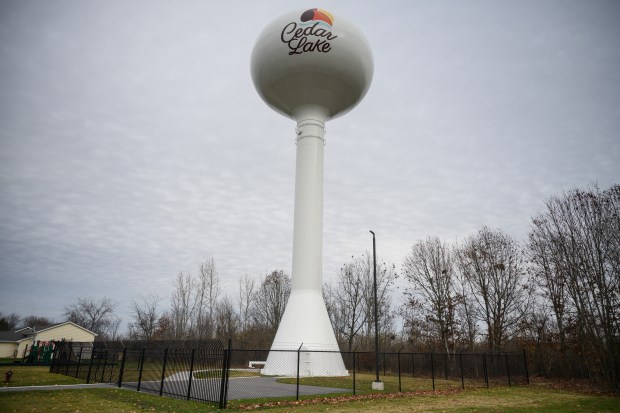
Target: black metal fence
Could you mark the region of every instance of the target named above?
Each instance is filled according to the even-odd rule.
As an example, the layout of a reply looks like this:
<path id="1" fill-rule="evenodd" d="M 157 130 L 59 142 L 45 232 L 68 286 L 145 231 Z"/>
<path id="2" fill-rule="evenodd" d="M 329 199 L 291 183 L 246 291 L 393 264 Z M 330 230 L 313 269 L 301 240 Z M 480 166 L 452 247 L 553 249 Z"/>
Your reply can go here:
<path id="1" fill-rule="evenodd" d="M 307 350 L 301 346 L 295 350 L 233 349 L 230 340 L 226 349 L 219 340 L 188 341 L 114 342 L 90 343 L 56 343 L 50 371 L 82 379 L 87 383 L 111 383 L 118 386 L 173 397 L 211 403 L 225 409 L 228 400 L 289 397 L 298 399 L 307 395 L 348 393 L 361 394 L 370 392 L 372 383 L 376 378 L 376 360 L 374 352 L 338 352 Z M 378 358 L 380 379 L 385 385 L 385 392 L 400 392 L 508 385 L 529 384 L 526 353 L 444 353 L 382 352 Z M 269 368 L 264 367 L 269 357 Z"/>
<path id="2" fill-rule="evenodd" d="M 64 342 L 58 343 L 54 351 L 50 371 L 81 379 L 88 383 L 111 383 L 119 386 L 166 396 L 215 404 L 222 408 L 226 407 L 228 378 L 227 351 L 219 340 L 205 340 L 193 341 L 176 341 L 68 343 Z"/>
<path id="3" fill-rule="evenodd" d="M 384 383 L 386 392 L 401 392 L 458 388 L 487 387 L 505 385 L 509 386 L 529 384 L 529 376 L 525 352 L 511 353 L 447 353 L 381 352 L 379 356 L 379 366 L 380 380 Z M 375 352 L 345 352 L 307 351 L 300 348 L 296 350 L 279 350 L 278 353 L 288 353 L 288 358 L 281 354 L 277 359 L 288 360 L 288 365 L 293 365 L 293 371 L 279 376 L 289 376 L 285 378 L 279 378 L 277 382 L 289 385 L 288 390 L 283 386 L 274 387 L 268 380 L 264 380 L 264 389 L 251 392 L 266 397 L 295 397 L 299 399 L 299 395 L 344 392 L 359 394 L 371 392 L 372 382 L 376 380 Z M 262 369 L 269 354 L 269 350 L 248 350 L 232 349 L 230 353 L 230 372 L 238 371 L 242 376 L 261 376 L 266 371 Z M 339 377 L 326 377 L 322 381 L 311 377 L 318 375 L 303 364 L 312 358 L 316 369 L 317 360 L 332 364 L 335 356 L 341 356 L 347 375 Z M 230 399 L 243 399 L 244 392 L 239 386 L 247 385 L 247 380 L 238 381 L 234 377 L 230 382 Z M 319 366 L 319 373 L 328 370 Z"/>

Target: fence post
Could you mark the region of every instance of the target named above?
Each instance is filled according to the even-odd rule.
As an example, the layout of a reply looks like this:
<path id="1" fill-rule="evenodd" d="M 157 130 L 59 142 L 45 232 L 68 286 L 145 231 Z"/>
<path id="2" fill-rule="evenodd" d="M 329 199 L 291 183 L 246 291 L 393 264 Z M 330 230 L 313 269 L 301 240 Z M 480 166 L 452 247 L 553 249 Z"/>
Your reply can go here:
<path id="1" fill-rule="evenodd" d="M 105 372 L 107 364 L 107 348 L 105 352 L 104 362 L 104 366 L 101 374 L 101 378 L 100 382 L 103 383 L 105 382 L 104 379 Z M 99 365 L 101 363 L 98 363 L 98 367 Z"/>
<path id="2" fill-rule="evenodd" d="M 432 384 L 433 391 L 435 391 L 435 377 L 434 360 L 433 358 L 434 350 L 432 350 L 430 355 L 431 361 L 432 382 Z"/>
<path id="3" fill-rule="evenodd" d="M 59 359 L 55 367 L 56 373 L 60 374 L 60 369 L 62 365 L 62 359 L 64 352 L 65 354 L 65 350 L 64 348 L 60 351 L 59 355 Z"/>
<path id="4" fill-rule="evenodd" d="M 228 391 L 229 379 L 229 374 L 231 363 L 231 359 L 233 351 L 231 338 L 229 336 L 228 343 L 228 350 L 226 362 L 226 381 L 224 399 L 224 408 L 228 407 L 227 406 Z"/>
<path id="5" fill-rule="evenodd" d="M 523 356 L 525 371 L 526 375 L 526 379 L 528 386 L 530 383 L 529 378 L 529 374 L 527 362 L 526 351 L 527 350 L 523 349 Z"/>
<path id="6" fill-rule="evenodd" d="M 510 370 L 509 366 L 508 353 L 505 354 L 506 371 L 507 369 L 508 383 L 509 387 L 511 387 L 511 383 Z"/>
<path id="7" fill-rule="evenodd" d="M 227 347 L 223 353 L 223 362 L 222 377 L 220 387 L 220 397 L 219 408 L 226 408 L 227 402 L 228 373 L 230 366 L 230 359 L 232 351 L 232 341 L 229 337 Z"/>
<path id="8" fill-rule="evenodd" d="M 412 367 L 412 378 L 414 378 L 414 365 L 415 367 L 414 360 L 414 355 L 415 355 L 412 351 L 411 355 Z"/>
<path id="9" fill-rule="evenodd" d="M 163 365 L 162 369 L 162 373 L 161 378 L 159 395 L 161 396 L 163 395 L 163 391 L 165 376 L 166 365 L 168 352 L 168 348 L 165 348 L 164 353 Z"/>
<path id="10" fill-rule="evenodd" d="M 386 352 L 383 352 L 383 374 L 385 377 L 386 373 Z"/>
<path id="11" fill-rule="evenodd" d="M 87 376 L 87 384 L 91 383 L 90 382 L 90 378 L 92 370 L 93 363 L 95 352 L 94 343 L 93 346 L 91 349 L 91 357 L 89 365 L 89 368 Z"/>
<path id="12" fill-rule="evenodd" d="M 459 353 L 460 369 L 461 376 L 462 388 L 464 391 L 464 379 L 463 366 L 462 357 L 462 353 Z"/>
<path id="13" fill-rule="evenodd" d="M 59 349 L 57 357 L 58 357 L 54 366 L 55 371 L 54 372 L 58 374 L 60 373 L 60 369 L 61 365 L 63 352 L 64 352 L 64 348 L 60 349 Z"/>
<path id="14" fill-rule="evenodd" d="M 52 354 L 52 358 L 50 364 L 50 368 L 49 372 L 51 373 L 54 372 L 54 369 L 57 363 L 57 359 L 56 358 L 57 354 L 57 350 L 58 348 L 55 343 L 55 346 Z M 17 350 L 15 350 L 14 352 L 14 356 L 15 358 L 17 354 Z"/>
<path id="15" fill-rule="evenodd" d="M 232 340 L 229 336 L 228 338 L 228 353 L 226 359 L 226 393 L 224 393 L 224 407 L 225 409 L 228 405 L 228 382 L 230 379 L 230 364 L 231 364 L 230 360 L 232 356 L 234 350 L 232 344 Z"/>
<path id="16" fill-rule="evenodd" d="M 447 381 L 448 377 L 448 353 L 444 353 L 444 370 L 445 378 Z"/>
<path id="17" fill-rule="evenodd" d="M 78 362 L 75 375 L 75 378 L 77 378 L 79 377 L 79 373 L 81 362 L 82 354 L 83 350 L 83 346 L 80 346 L 80 354 L 79 352 Z"/>
<path id="18" fill-rule="evenodd" d="M 67 362 L 67 365 L 65 370 L 65 374 L 64 375 L 68 376 L 68 372 L 70 365 L 71 360 L 71 356 L 73 353 L 73 348 L 71 345 L 69 355 Z"/>
<path id="19" fill-rule="evenodd" d="M 402 346 L 399 350 L 397 357 L 398 369 L 398 374 L 399 388 L 399 392 L 402 392 L 401 377 L 401 367 L 400 358 L 400 354 L 403 348 Z"/>
<path id="20" fill-rule="evenodd" d="M 122 353 L 122 359 L 119 374 L 118 385 L 119 389 L 122 385 L 122 381 L 125 364 L 126 353 L 127 349 L 125 346 Z"/>
<path id="21" fill-rule="evenodd" d="M 353 395 L 357 394 L 356 393 L 356 357 L 355 348 L 353 351 Z M 357 349 L 357 346 L 356 347 Z"/>
<path id="22" fill-rule="evenodd" d="M 141 386 L 141 382 L 143 370 L 145 356 L 145 352 L 146 348 L 144 346 L 141 350 L 141 354 L 139 364 L 139 370 L 138 381 L 137 390 L 139 393 Z"/>
<path id="23" fill-rule="evenodd" d="M 110 370 L 108 382 L 111 383 L 112 383 L 112 376 L 114 371 L 115 363 L 115 358 L 117 357 L 117 353 L 113 353 L 112 364 Z M 107 359 L 108 353 L 106 353 L 106 361 Z"/>
<path id="24" fill-rule="evenodd" d="M 222 354 L 222 367 L 220 385 L 220 386 L 219 409 L 223 408 L 224 404 L 224 397 L 225 389 L 224 391 L 225 382 L 226 366 L 228 355 L 229 348 L 224 348 Z"/>
<path id="25" fill-rule="evenodd" d="M 185 399 L 189 400 L 191 396 L 191 392 L 193 376 L 193 372 L 195 356 L 195 349 L 192 349 L 191 356 L 190 366 L 189 377 L 188 385 L 187 398 Z"/>
<path id="26" fill-rule="evenodd" d="M 300 352 L 303 345 L 303 341 L 297 351 L 297 371 L 296 390 L 296 400 L 299 400 L 299 394 L 300 374 Z"/>
<path id="27" fill-rule="evenodd" d="M 486 385 L 487 388 L 489 388 L 489 384 L 488 371 L 487 366 L 486 353 L 484 353 L 482 354 L 483 360 L 483 368 Z"/>

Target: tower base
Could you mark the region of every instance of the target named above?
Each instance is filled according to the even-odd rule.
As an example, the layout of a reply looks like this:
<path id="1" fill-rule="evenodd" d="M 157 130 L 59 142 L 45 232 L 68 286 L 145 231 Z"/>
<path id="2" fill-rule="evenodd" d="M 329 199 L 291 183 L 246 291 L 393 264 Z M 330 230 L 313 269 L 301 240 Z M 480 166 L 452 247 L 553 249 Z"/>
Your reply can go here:
<path id="1" fill-rule="evenodd" d="M 292 291 L 264 367 L 260 373 L 266 375 L 293 376 L 309 377 L 314 376 L 347 376 L 348 372 L 345 367 L 332 327 L 322 295 L 320 291 L 306 289 Z"/>

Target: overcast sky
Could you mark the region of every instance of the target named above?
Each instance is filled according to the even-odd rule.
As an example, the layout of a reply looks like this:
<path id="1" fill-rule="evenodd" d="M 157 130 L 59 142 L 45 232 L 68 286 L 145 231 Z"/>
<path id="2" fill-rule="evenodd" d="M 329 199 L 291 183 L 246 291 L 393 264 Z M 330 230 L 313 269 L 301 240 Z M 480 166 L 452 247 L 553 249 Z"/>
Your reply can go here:
<path id="1" fill-rule="evenodd" d="M 525 0 L 513 1 L 324 1 L 320 3 L 281 1 L 64 1 L 0 0 L 0 312 L 44 315 L 60 321 L 64 306 L 82 296 L 114 298 L 125 324 L 129 319 L 129 301 L 149 293 L 161 295 L 165 307 L 178 272 L 196 273 L 200 263 L 213 257 L 225 292 L 236 297 L 239 278 L 245 274 L 257 278 L 274 269 L 291 270 L 295 153 L 295 124 L 264 105 L 250 81 L 250 56 L 256 37 L 272 19 L 292 9 L 324 8 L 355 23 L 366 35 L 374 53 L 375 75 L 365 99 L 351 113 L 327 123 L 325 161 L 324 242 L 324 282 L 334 278 L 342 264 L 372 248 L 370 229 L 376 231 L 378 255 L 398 269 L 413 243 L 433 234 L 450 241 L 461 240 L 485 225 L 501 229 L 525 242 L 532 217 L 544 207 L 544 200 L 567 189 L 597 183 L 603 189 L 620 180 L 620 1 Z"/>

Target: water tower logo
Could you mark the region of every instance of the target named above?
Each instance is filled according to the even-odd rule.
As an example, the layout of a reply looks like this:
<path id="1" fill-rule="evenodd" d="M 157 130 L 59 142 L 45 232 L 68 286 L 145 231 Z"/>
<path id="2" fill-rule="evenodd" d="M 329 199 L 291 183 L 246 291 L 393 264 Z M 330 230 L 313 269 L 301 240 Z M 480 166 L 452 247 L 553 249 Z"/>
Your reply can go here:
<path id="1" fill-rule="evenodd" d="M 289 46 L 289 55 L 301 54 L 307 52 L 319 52 L 326 53 L 331 50 L 331 41 L 339 37 L 333 34 L 331 30 L 334 20 L 333 15 L 325 10 L 315 8 L 304 11 L 300 17 L 300 23 L 292 22 L 286 25 L 281 32 L 281 41 Z"/>
<path id="2" fill-rule="evenodd" d="M 306 11 L 302 14 L 300 18 L 301 22 L 316 21 L 321 22 L 331 28 L 333 24 L 334 19 L 333 15 L 325 10 L 314 8 L 316 9 L 310 9 Z"/>

